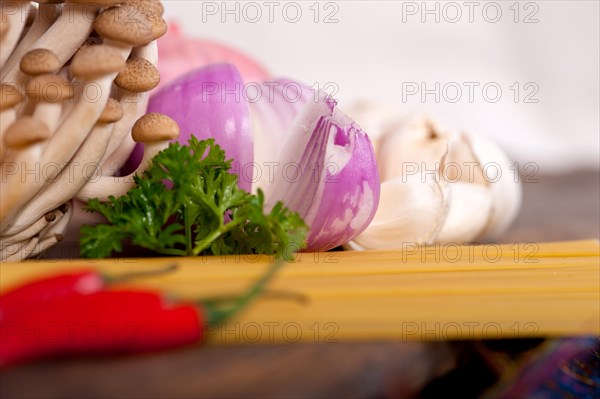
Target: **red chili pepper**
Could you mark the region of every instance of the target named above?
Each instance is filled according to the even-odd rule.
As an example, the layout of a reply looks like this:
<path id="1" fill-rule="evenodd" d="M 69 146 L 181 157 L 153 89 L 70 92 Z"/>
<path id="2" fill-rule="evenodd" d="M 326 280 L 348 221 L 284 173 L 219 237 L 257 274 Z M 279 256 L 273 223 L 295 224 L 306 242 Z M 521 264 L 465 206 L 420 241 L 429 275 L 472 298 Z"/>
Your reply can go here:
<path id="1" fill-rule="evenodd" d="M 45 302 L 37 303 L 26 302 L 25 312 L 5 312 L 0 322 L 0 367 L 42 358 L 70 355 L 100 355 L 134 353 L 167 349 L 198 342 L 202 339 L 204 323 L 220 323 L 243 308 L 260 293 L 266 284 L 283 264 L 284 260 L 279 260 L 271 268 L 246 294 L 234 300 L 233 305 L 222 310 L 214 300 L 199 305 L 185 304 L 172 305 L 159 294 L 141 291 L 102 291 L 83 294 L 74 289 L 71 294 L 53 296 Z M 37 290 L 23 288 L 21 292 L 37 292 Z"/>
<path id="2" fill-rule="evenodd" d="M 107 284 L 119 282 L 136 278 L 160 274 L 175 270 L 176 265 L 170 265 L 164 268 L 157 270 L 133 272 L 113 277 L 104 275 L 93 269 L 83 269 L 34 281 L 8 292 L 0 297 L 0 321 L 12 319 L 34 307 L 39 307 L 43 303 L 54 299 L 67 297 L 75 295 L 88 295 L 105 289 Z"/>
<path id="3" fill-rule="evenodd" d="M 134 353 L 167 349 L 197 342 L 202 339 L 203 321 L 200 309 L 193 305 L 170 305 L 159 294 L 140 291 L 102 291 L 76 298 L 70 297 L 57 298 L 15 319 L 2 321 L 0 339 L 0 366 L 49 357 L 71 355 L 109 355 Z"/>
<path id="4" fill-rule="evenodd" d="M 41 306 L 43 302 L 57 298 L 66 297 L 75 294 L 88 294 L 102 290 L 105 286 L 104 278 L 99 274 L 93 270 L 89 270 L 85 269 L 35 281 L 22 286 L 6 293 L 1 296 L 0 307 L 0 320 L 11 319 L 17 315 L 22 313 L 30 306 Z"/>

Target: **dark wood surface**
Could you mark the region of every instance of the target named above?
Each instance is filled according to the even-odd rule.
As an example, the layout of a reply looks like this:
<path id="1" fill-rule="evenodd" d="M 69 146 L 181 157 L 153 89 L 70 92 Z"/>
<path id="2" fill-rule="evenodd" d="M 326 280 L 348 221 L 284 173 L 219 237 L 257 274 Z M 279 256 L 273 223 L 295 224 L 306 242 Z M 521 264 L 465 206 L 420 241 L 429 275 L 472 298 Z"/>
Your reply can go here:
<path id="1" fill-rule="evenodd" d="M 0 375 L 0 398 L 94 397 L 143 398 L 195 398 L 199 397 L 222 398 L 256 397 L 289 398 L 396 397 L 401 392 L 416 392 L 433 378 L 453 368 L 455 360 L 451 347 L 444 343 L 418 343 L 382 342 L 342 343 L 331 344 L 294 344 L 273 346 L 255 345 L 236 347 L 197 347 L 150 355 L 112 359 L 83 359 L 47 362 L 5 370 Z M 600 237 L 600 174 L 593 172 L 579 172 L 560 176 L 540 176 L 537 183 L 532 182 L 524 184 L 524 201 L 522 211 L 517 221 L 499 242 L 571 240 Z M 446 392 L 447 397 L 452 397 L 452 392 Z"/>

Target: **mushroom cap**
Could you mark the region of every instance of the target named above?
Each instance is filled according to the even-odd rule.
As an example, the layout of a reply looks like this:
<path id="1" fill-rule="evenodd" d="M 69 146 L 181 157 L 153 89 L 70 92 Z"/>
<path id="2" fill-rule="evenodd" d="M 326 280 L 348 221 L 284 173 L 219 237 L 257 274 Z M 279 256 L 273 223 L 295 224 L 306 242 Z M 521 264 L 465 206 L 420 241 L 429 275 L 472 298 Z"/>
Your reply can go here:
<path id="1" fill-rule="evenodd" d="M 23 116 L 18 119 L 6 130 L 4 138 L 6 146 L 10 148 L 20 149 L 46 140 L 52 135 L 47 125 L 39 120 L 29 116 Z"/>
<path id="2" fill-rule="evenodd" d="M 24 98 L 18 87 L 14 85 L 2 83 L 0 86 L 0 112 L 14 107 L 22 102 Z"/>
<path id="3" fill-rule="evenodd" d="M 104 45 L 89 45 L 80 49 L 73 58 L 71 62 L 70 69 L 73 76 L 87 80 L 92 80 L 99 77 L 122 71 L 125 66 L 125 62 L 118 50 Z"/>
<path id="4" fill-rule="evenodd" d="M 160 74 L 157 68 L 150 62 L 145 59 L 136 57 L 131 57 L 127 62 L 124 70 L 118 74 L 115 80 L 115 84 L 122 89 L 135 93 L 147 92 L 155 88 L 160 83 Z"/>
<path id="5" fill-rule="evenodd" d="M 163 141 L 167 141 L 175 139 L 179 136 L 180 130 L 179 125 L 171 118 L 165 115 L 157 113 L 148 113 L 137 120 L 132 129 L 132 137 L 134 141 L 147 143 Z"/>
<path id="6" fill-rule="evenodd" d="M 73 98 L 74 96 L 74 88 L 66 79 L 58 75 L 40 75 L 30 79 L 26 87 L 26 92 L 29 99 L 35 102 L 52 103 L 60 103 Z"/>
<path id="7" fill-rule="evenodd" d="M 124 111 L 120 102 L 112 98 L 109 98 L 108 102 L 100 117 L 96 123 L 103 123 L 107 124 L 116 122 L 122 119 L 124 115 Z"/>
<path id="8" fill-rule="evenodd" d="M 97 33 L 104 38 L 109 39 L 135 47 L 145 45 L 151 42 L 154 38 L 153 34 L 152 23 L 148 18 L 147 14 L 128 4 L 125 4 L 121 6 L 108 8 L 99 14 L 94 23 L 94 27 Z"/>
<path id="9" fill-rule="evenodd" d="M 157 16 L 162 17 L 164 13 L 164 8 L 160 0 L 127 0 L 127 4 L 131 5 L 148 14 L 151 14 Z"/>
<path id="10" fill-rule="evenodd" d="M 100 8 L 103 8 L 116 6 L 124 3 L 128 1 L 129 0 L 67 0 L 68 2 L 73 3 L 84 5 L 93 5 Z M 62 0 L 61 3 L 65 1 L 66 0 Z M 50 0 L 53 1 L 57 1 L 55 0 Z"/>
<path id="11" fill-rule="evenodd" d="M 63 66 L 55 53 L 50 50 L 41 48 L 30 51 L 23 56 L 20 63 L 20 68 L 23 73 L 34 76 L 44 74 L 50 74 L 55 73 Z"/>
<path id="12" fill-rule="evenodd" d="M 168 26 L 165 20 L 161 16 L 154 14 L 149 13 L 145 15 L 150 22 L 152 30 L 152 40 L 155 40 L 165 35 L 168 29 Z"/>

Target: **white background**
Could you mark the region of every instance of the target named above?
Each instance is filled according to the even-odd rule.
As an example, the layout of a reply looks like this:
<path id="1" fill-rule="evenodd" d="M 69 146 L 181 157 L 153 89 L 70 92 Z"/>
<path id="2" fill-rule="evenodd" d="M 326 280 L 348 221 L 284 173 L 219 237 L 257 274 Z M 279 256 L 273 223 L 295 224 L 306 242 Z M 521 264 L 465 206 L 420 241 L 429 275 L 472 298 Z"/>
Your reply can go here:
<path id="1" fill-rule="evenodd" d="M 277 76 L 291 77 L 312 85 L 334 82 L 339 88 L 340 109 L 358 99 L 372 99 L 395 104 L 402 115 L 414 112 L 426 112 L 450 128 L 463 129 L 493 137 L 519 162 L 537 162 L 543 171 L 563 171 L 575 168 L 599 169 L 599 86 L 599 12 L 599 1 L 552 1 L 520 2 L 515 8 L 514 1 L 478 2 L 470 8 L 465 2 L 427 2 L 427 9 L 438 9 L 439 23 L 435 14 L 422 14 L 424 2 L 382 1 L 338 1 L 331 5 L 326 2 L 298 1 L 303 16 L 294 24 L 296 6 L 288 7 L 284 13 L 285 2 L 277 2 L 271 14 L 273 22 L 269 21 L 269 6 L 259 0 L 250 8 L 243 2 L 215 2 L 167 0 L 165 18 L 169 21 L 177 21 L 187 35 L 222 42 L 253 56 Z M 455 103 L 450 102 L 457 94 L 450 90 L 436 102 L 433 93 L 422 100 L 420 94 L 410 96 L 402 90 L 413 83 L 433 88 L 438 81 L 441 87 L 455 81 L 463 90 L 461 99 Z M 500 100 L 495 104 L 485 99 L 482 86 L 490 82 L 502 89 Z M 474 90 L 473 102 L 469 102 L 469 89 L 463 82 L 476 82 L 481 85 Z M 536 87 L 540 89 L 533 97 L 538 103 L 524 103 L 524 97 Z M 515 81 L 521 86 L 519 101 L 515 103 Z M 325 16 L 332 13 L 336 23 L 324 23 Z M 252 22 L 256 17 L 256 4 L 263 14 L 258 22 Z M 217 7 L 217 14 L 209 15 L 206 11 Z M 317 23 L 314 19 L 316 7 L 320 10 Z M 490 88 L 488 99 L 492 99 L 496 93 Z M 225 7 L 238 13 L 224 14 Z M 503 12 L 499 18 L 494 12 L 499 8 Z M 527 15 L 532 23 L 523 23 Z M 534 83 L 525 90 L 523 84 Z"/>

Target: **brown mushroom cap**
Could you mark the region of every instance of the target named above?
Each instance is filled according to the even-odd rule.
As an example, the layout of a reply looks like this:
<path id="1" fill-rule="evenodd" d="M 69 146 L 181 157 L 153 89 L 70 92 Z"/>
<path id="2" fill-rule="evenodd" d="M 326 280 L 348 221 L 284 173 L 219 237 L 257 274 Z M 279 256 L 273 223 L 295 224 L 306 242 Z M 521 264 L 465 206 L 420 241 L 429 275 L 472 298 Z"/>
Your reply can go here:
<path id="1" fill-rule="evenodd" d="M 147 15 L 147 14 L 132 6 L 125 4 L 121 6 L 109 8 L 99 14 L 94 23 L 94 27 L 97 33 L 104 38 L 109 39 L 132 46 L 141 46 L 150 43 L 154 38 L 153 33 L 152 24 Z"/>
<path id="2" fill-rule="evenodd" d="M 164 8 L 160 0 L 127 0 L 127 4 L 131 5 L 146 13 L 161 17 L 163 16 L 164 12 Z"/>
<path id="3" fill-rule="evenodd" d="M 157 68 L 150 62 L 142 58 L 132 57 L 127 61 L 125 69 L 116 76 L 115 83 L 117 86 L 125 90 L 135 93 L 147 92 L 155 88 L 160 83 L 160 74 Z"/>
<path id="4" fill-rule="evenodd" d="M 14 85 L 2 83 L 0 86 L 0 112 L 14 107 L 22 102 L 24 98 L 18 87 Z"/>
<path id="5" fill-rule="evenodd" d="M 54 103 L 59 103 L 74 98 L 74 88 L 66 79 L 58 75 L 40 75 L 35 77 L 34 77 L 27 83 L 26 92 L 29 99 L 35 102 Z"/>
<path id="6" fill-rule="evenodd" d="M 180 129 L 176 121 L 165 115 L 157 113 L 149 113 L 137 120 L 132 129 L 132 137 L 134 141 L 147 143 L 172 140 L 178 137 L 180 132 Z"/>
<path id="7" fill-rule="evenodd" d="M 146 17 L 150 21 L 152 30 L 152 40 L 155 40 L 165 35 L 168 29 L 167 23 L 161 16 L 153 14 L 147 14 Z"/>
<path id="8" fill-rule="evenodd" d="M 114 73 L 121 71 L 125 67 L 125 63 L 120 53 L 116 50 L 110 47 L 102 45 L 90 45 L 80 49 L 71 61 L 70 69 L 73 76 L 87 80 L 92 80 L 102 76 Z"/>
<path id="9" fill-rule="evenodd" d="M 34 76 L 44 74 L 52 74 L 57 72 L 62 66 L 62 65 L 55 53 L 47 49 L 41 48 L 32 50 L 25 54 L 21 60 L 20 64 L 20 68 L 23 73 Z"/>
<path id="10" fill-rule="evenodd" d="M 6 146 L 11 148 L 20 149 L 46 140 L 52 135 L 46 124 L 32 117 L 24 116 L 18 119 L 6 130 L 4 138 Z"/>
<path id="11" fill-rule="evenodd" d="M 127 2 L 129 0 L 67 0 L 71 3 L 74 3 L 84 5 L 90 5 L 95 6 L 99 8 L 103 8 L 110 7 L 122 4 Z M 66 0 L 50 0 L 50 2 L 58 2 L 62 3 Z M 49 2 L 48 0 L 44 2 Z"/>
<path id="12" fill-rule="evenodd" d="M 112 123 L 116 122 L 122 119 L 124 115 L 124 111 L 120 102 L 112 98 L 109 98 L 108 102 L 103 112 L 97 122 L 97 123 L 101 123 L 105 124 Z"/>

